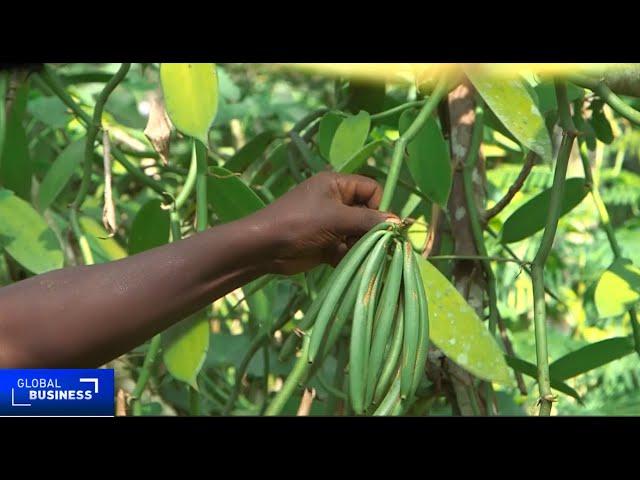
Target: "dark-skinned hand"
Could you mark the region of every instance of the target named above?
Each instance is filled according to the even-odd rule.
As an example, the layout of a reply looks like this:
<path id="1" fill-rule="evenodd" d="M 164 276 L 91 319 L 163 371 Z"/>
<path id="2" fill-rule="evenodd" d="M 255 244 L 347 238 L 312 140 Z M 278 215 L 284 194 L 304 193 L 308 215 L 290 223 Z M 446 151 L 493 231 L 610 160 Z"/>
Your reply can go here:
<path id="1" fill-rule="evenodd" d="M 276 273 L 293 274 L 309 270 L 321 263 L 327 263 L 335 266 L 355 242 L 365 233 L 377 224 L 389 219 L 399 221 L 396 215 L 377 211 L 382 194 L 382 188 L 375 180 L 359 175 L 343 175 L 330 172 L 324 172 L 316 175 L 302 183 L 256 214 L 256 217 L 267 223 L 281 238 L 281 242 L 274 252 L 274 268 Z"/>

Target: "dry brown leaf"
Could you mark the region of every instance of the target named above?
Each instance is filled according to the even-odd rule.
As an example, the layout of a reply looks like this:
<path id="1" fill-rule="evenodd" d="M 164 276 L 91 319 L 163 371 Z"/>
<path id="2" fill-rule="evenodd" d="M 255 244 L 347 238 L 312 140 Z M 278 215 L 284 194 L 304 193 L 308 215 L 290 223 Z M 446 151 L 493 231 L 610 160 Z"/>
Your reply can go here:
<path id="1" fill-rule="evenodd" d="M 116 402 L 115 415 L 118 416 L 125 416 L 127 415 L 126 410 L 126 402 L 125 393 L 123 389 L 119 389 L 117 393 Z"/>
<path id="2" fill-rule="evenodd" d="M 297 412 L 297 416 L 308 416 L 310 412 L 313 402 L 316 396 L 316 392 L 315 389 L 309 389 L 305 388 L 299 407 Z"/>
<path id="3" fill-rule="evenodd" d="M 103 225 L 108 234 L 109 238 L 114 236 L 117 229 L 116 221 L 115 208 L 112 192 L 112 181 L 110 143 L 109 134 L 107 130 L 104 130 L 103 135 L 103 155 L 104 177 L 104 204 L 102 218 Z"/>
<path id="4" fill-rule="evenodd" d="M 150 108 L 148 120 L 144 133 L 156 151 L 160 156 L 163 165 L 167 165 L 170 152 L 171 123 L 167 113 L 159 91 L 154 91 L 149 96 Z"/>

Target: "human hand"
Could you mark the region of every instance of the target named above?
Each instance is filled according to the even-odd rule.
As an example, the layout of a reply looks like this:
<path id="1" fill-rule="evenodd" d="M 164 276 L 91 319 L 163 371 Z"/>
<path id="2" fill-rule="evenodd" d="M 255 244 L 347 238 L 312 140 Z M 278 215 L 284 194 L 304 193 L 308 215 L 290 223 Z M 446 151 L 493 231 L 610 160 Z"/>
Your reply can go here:
<path id="1" fill-rule="evenodd" d="M 377 211 L 382 195 L 382 188 L 375 180 L 359 175 L 348 175 L 329 172 L 322 172 L 308 179 L 256 214 L 277 239 L 273 262 L 273 270 L 277 273 L 290 275 L 308 270 L 323 262 L 336 266 L 352 245 L 365 233 L 377 224 L 387 220 L 400 221 L 394 214 Z"/>

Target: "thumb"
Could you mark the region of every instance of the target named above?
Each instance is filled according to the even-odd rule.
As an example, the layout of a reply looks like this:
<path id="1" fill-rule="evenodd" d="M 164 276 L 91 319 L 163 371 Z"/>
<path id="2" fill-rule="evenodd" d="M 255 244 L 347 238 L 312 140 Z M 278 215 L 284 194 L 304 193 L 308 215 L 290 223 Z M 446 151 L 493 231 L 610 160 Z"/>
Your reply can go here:
<path id="1" fill-rule="evenodd" d="M 344 206 L 339 209 L 338 220 L 336 223 L 336 233 L 343 236 L 352 237 L 359 237 L 365 234 L 375 226 L 387 220 L 396 222 L 400 222 L 399 218 L 395 215 L 388 212 L 384 212 L 364 207 L 354 207 Z"/>

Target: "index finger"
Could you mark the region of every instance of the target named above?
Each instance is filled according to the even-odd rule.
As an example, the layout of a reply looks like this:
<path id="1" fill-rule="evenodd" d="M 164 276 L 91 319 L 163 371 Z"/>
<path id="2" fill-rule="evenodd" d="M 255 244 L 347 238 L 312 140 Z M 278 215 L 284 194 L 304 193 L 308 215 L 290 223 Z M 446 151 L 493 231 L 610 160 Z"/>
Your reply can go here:
<path id="1" fill-rule="evenodd" d="M 343 203 L 350 206 L 358 205 L 362 205 L 372 209 L 378 209 L 382 195 L 382 188 L 378 182 L 371 178 L 360 175 L 352 174 L 344 174 L 337 177 L 337 182 Z"/>

